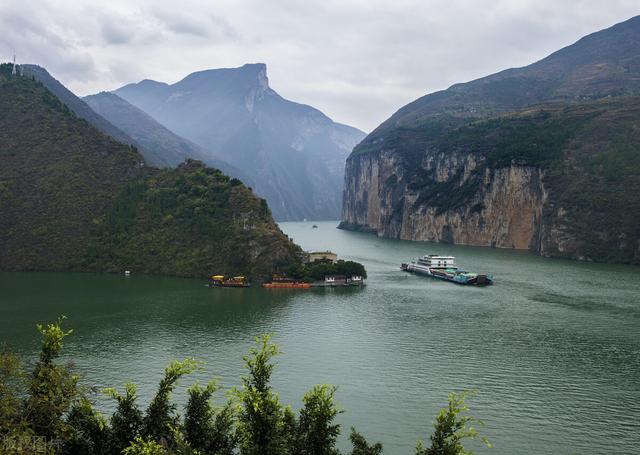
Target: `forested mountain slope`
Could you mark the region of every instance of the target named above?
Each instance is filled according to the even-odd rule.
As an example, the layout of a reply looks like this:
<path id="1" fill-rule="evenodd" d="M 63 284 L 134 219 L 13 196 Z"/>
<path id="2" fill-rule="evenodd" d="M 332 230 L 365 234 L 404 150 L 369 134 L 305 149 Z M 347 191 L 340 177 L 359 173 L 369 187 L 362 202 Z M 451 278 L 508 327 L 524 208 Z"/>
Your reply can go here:
<path id="1" fill-rule="evenodd" d="M 256 197 L 242 183 L 198 162 L 190 161 L 176 169 L 159 169 L 146 165 L 143 158 L 134 148 L 117 142 L 78 117 L 43 85 L 28 76 L 11 76 L 11 65 L 3 64 L 0 68 L 0 223 L 0 270 L 82 270 L 165 274 L 183 276 L 206 276 L 211 273 L 245 274 L 257 277 L 298 262 L 300 249 L 283 234 L 274 222 L 265 201 Z"/>

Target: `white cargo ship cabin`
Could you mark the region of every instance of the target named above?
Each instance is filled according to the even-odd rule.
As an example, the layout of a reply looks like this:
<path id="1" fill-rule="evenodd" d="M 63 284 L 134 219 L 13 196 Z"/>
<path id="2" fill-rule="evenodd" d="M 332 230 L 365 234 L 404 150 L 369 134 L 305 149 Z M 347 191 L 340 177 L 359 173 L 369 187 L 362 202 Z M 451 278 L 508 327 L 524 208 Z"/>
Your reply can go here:
<path id="1" fill-rule="evenodd" d="M 453 269 L 457 269 L 454 256 L 443 256 L 431 254 L 418 259 L 418 264 L 430 268 Z"/>

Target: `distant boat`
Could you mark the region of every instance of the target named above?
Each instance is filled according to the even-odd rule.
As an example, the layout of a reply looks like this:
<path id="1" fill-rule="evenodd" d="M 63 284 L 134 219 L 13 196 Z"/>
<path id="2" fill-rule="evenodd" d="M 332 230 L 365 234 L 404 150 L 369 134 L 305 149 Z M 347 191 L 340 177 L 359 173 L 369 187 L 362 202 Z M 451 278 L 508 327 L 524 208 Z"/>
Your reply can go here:
<path id="1" fill-rule="evenodd" d="M 313 229 L 317 229 L 318 227 L 315 223 L 312 227 Z"/>
<path id="2" fill-rule="evenodd" d="M 438 279 L 452 282 L 457 284 L 482 286 L 493 284 L 493 276 L 489 274 L 479 274 L 472 272 L 467 272 L 458 268 L 456 264 L 454 256 L 442 256 L 433 254 L 429 254 L 409 263 L 405 263 L 401 264 L 401 270 L 417 274 L 428 276 Z"/>
<path id="3" fill-rule="evenodd" d="M 244 276 L 239 276 L 228 278 L 222 275 L 214 275 L 209 278 L 208 287 L 226 287 L 241 288 L 250 287 L 250 282 L 249 284 Z"/>

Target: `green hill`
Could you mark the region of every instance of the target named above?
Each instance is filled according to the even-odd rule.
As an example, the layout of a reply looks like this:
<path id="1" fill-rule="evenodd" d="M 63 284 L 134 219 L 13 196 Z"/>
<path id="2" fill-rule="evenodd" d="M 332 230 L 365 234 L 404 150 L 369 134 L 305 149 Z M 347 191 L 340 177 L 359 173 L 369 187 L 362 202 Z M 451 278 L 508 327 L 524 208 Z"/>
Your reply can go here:
<path id="1" fill-rule="evenodd" d="M 206 276 L 211 273 L 239 273 L 260 276 L 298 262 L 300 249 L 278 229 L 264 200 L 257 198 L 239 181 L 197 162 L 190 161 L 175 169 L 158 169 L 146 166 L 143 158 L 134 148 L 118 143 L 78 117 L 41 84 L 30 77 L 11 76 L 11 65 L 3 64 L 0 68 L 0 223 L 0 270 L 82 270 L 120 272 L 126 269 L 138 273 L 153 273 L 183 276 Z"/>
<path id="2" fill-rule="evenodd" d="M 388 136 L 405 133 L 410 136 L 421 133 L 428 134 L 474 120 L 513 111 L 542 102 L 570 102 L 594 100 L 607 97 L 640 94 L 640 55 L 638 48 L 640 41 L 640 15 L 604 30 L 591 34 L 535 63 L 521 68 L 513 68 L 469 82 L 456 84 L 447 89 L 426 95 L 404 106 L 367 136 L 354 150 L 354 154 L 380 150 L 388 147 Z"/>

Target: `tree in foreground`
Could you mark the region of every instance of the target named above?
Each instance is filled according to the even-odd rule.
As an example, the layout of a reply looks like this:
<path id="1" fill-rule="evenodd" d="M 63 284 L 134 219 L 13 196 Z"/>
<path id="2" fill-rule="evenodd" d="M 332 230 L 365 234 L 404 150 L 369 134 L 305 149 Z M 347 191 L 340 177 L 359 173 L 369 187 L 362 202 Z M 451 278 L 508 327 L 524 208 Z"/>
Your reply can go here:
<path id="1" fill-rule="evenodd" d="M 472 455 L 471 451 L 465 449 L 462 443 L 464 439 L 477 439 L 480 435 L 474 425 L 480 426 L 484 426 L 482 421 L 467 414 L 469 409 L 465 402 L 466 398 L 472 394 L 469 392 L 462 392 L 460 393 L 450 393 L 448 397 L 448 406 L 440 410 L 438 415 L 434 424 L 434 432 L 430 439 L 432 444 L 429 448 L 425 448 L 423 443 L 419 441 L 416 450 L 416 455 Z M 485 437 L 481 437 L 482 442 L 488 447 L 492 446 Z"/>
<path id="2" fill-rule="evenodd" d="M 243 387 L 235 392 L 240 402 L 238 410 L 238 418 L 240 441 L 240 451 L 242 455 L 281 455 L 287 453 L 286 436 L 284 432 L 285 416 L 285 411 L 279 400 L 278 395 L 271 389 L 270 380 L 275 365 L 271 360 L 280 353 L 277 346 L 271 342 L 269 335 L 265 335 L 260 339 L 255 339 L 256 345 L 250 349 L 249 355 L 244 357 L 245 365 L 249 372 L 247 376 L 242 377 Z"/>
<path id="3" fill-rule="evenodd" d="M 382 443 L 377 443 L 370 445 L 363 436 L 359 433 L 352 427 L 351 429 L 350 440 L 352 444 L 353 449 L 352 450 L 351 455 L 378 455 L 382 454 L 383 448 Z"/>
<path id="4" fill-rule="evenodd" d="M 62 329 L 62 318 L 56 322 L 46 326 L 38 325 L 37 328 L 42 337 L 41 352 L 27 386 L 28 393 L 25 405 L 24 415 L 31 429 L 38 435 L 48 439 L 63 438 L 67 436 L 69 429 L 63 417 L 82 394 L 78 386 L 79 377 L 72 372 L 70 366 L 61 366 L 54 361 L 59 357 L 63 344 L 63 340 L 72 333 L 72 330 L 66 331 Z"/>
<path id="5" fill-rule="evenodd" d="M 21 426 L 22 419 L 20 394 L 25 382 L 25 375 L 19 357 L 10 352 L 9 353 L 4 346 L 0 348 L 0 438 L 11 433 Z"/>
<path id="6" fill-rule="evenodd" d="M 168 453 L 163 446 L 154 440 L 144 439 L 138 436 L 131 444 L 130 446 L 124 449 L 123 454 L 126 455 L 167 455 Z"/>
<path id="7" fill-rule="evenodd" d="M 117 407 L 110 420 L 111 426 L 111 453 L 116 454 L 120 454 L 126 448 L 141 434 L 143 422 L 143 414 L 136 402 L 137 398 L 136 387 L 132 382 L 125 385 L 125 393 L 121 394 L 112 388 L 104 390 L 106 394 L 117 401 Z"/>
<path id="8" fill-rule="evenodd" d="M 184 440 L 192 448 L 203 454 L 233 455 L 237 442 L 237 435 L 235 429 L 235 410 L 232 403 L 228 402 L 225 407 L 219 408 L 215 407 L 212 402 L 214 394 L 218 391 L 219 387 L 216 381 L 212 381 L 203 387 L 196 383 L 188 389 L 189 398 L 185 410 L 184 425 Z"/>
<path id="9" fill-rule="evenodd" d="M 304 407 L 300 411 L 298 427 L 297 449 L 296 453 L 302 455 L 336 455 L 340 453 L 335 447 L 337 438 L 340 433 L 340 425 L 334 423 L 336 416 L 343 411 L 337 407 L 334 401 L 334 397 L 337 387 L 324 384 L 314 386 L 303 398 Z"/>
<path id="10" fill-rule="evenodd" d="M 176 408 L 170 399 L 177 382 L 182 376 L 193 373 L 199 364 L 193 359 L 188 358 L 182 361 L 173 361 L 165 370 L 165 374 L 159 385 L 158 390 L 148 407 L 142 425 L 142 433 L 145 438 L 154 440 L 166 447 L 171 447 L 174 440 L 174 428 L 178 427 L 179 422 L 175 412 Z"/>

